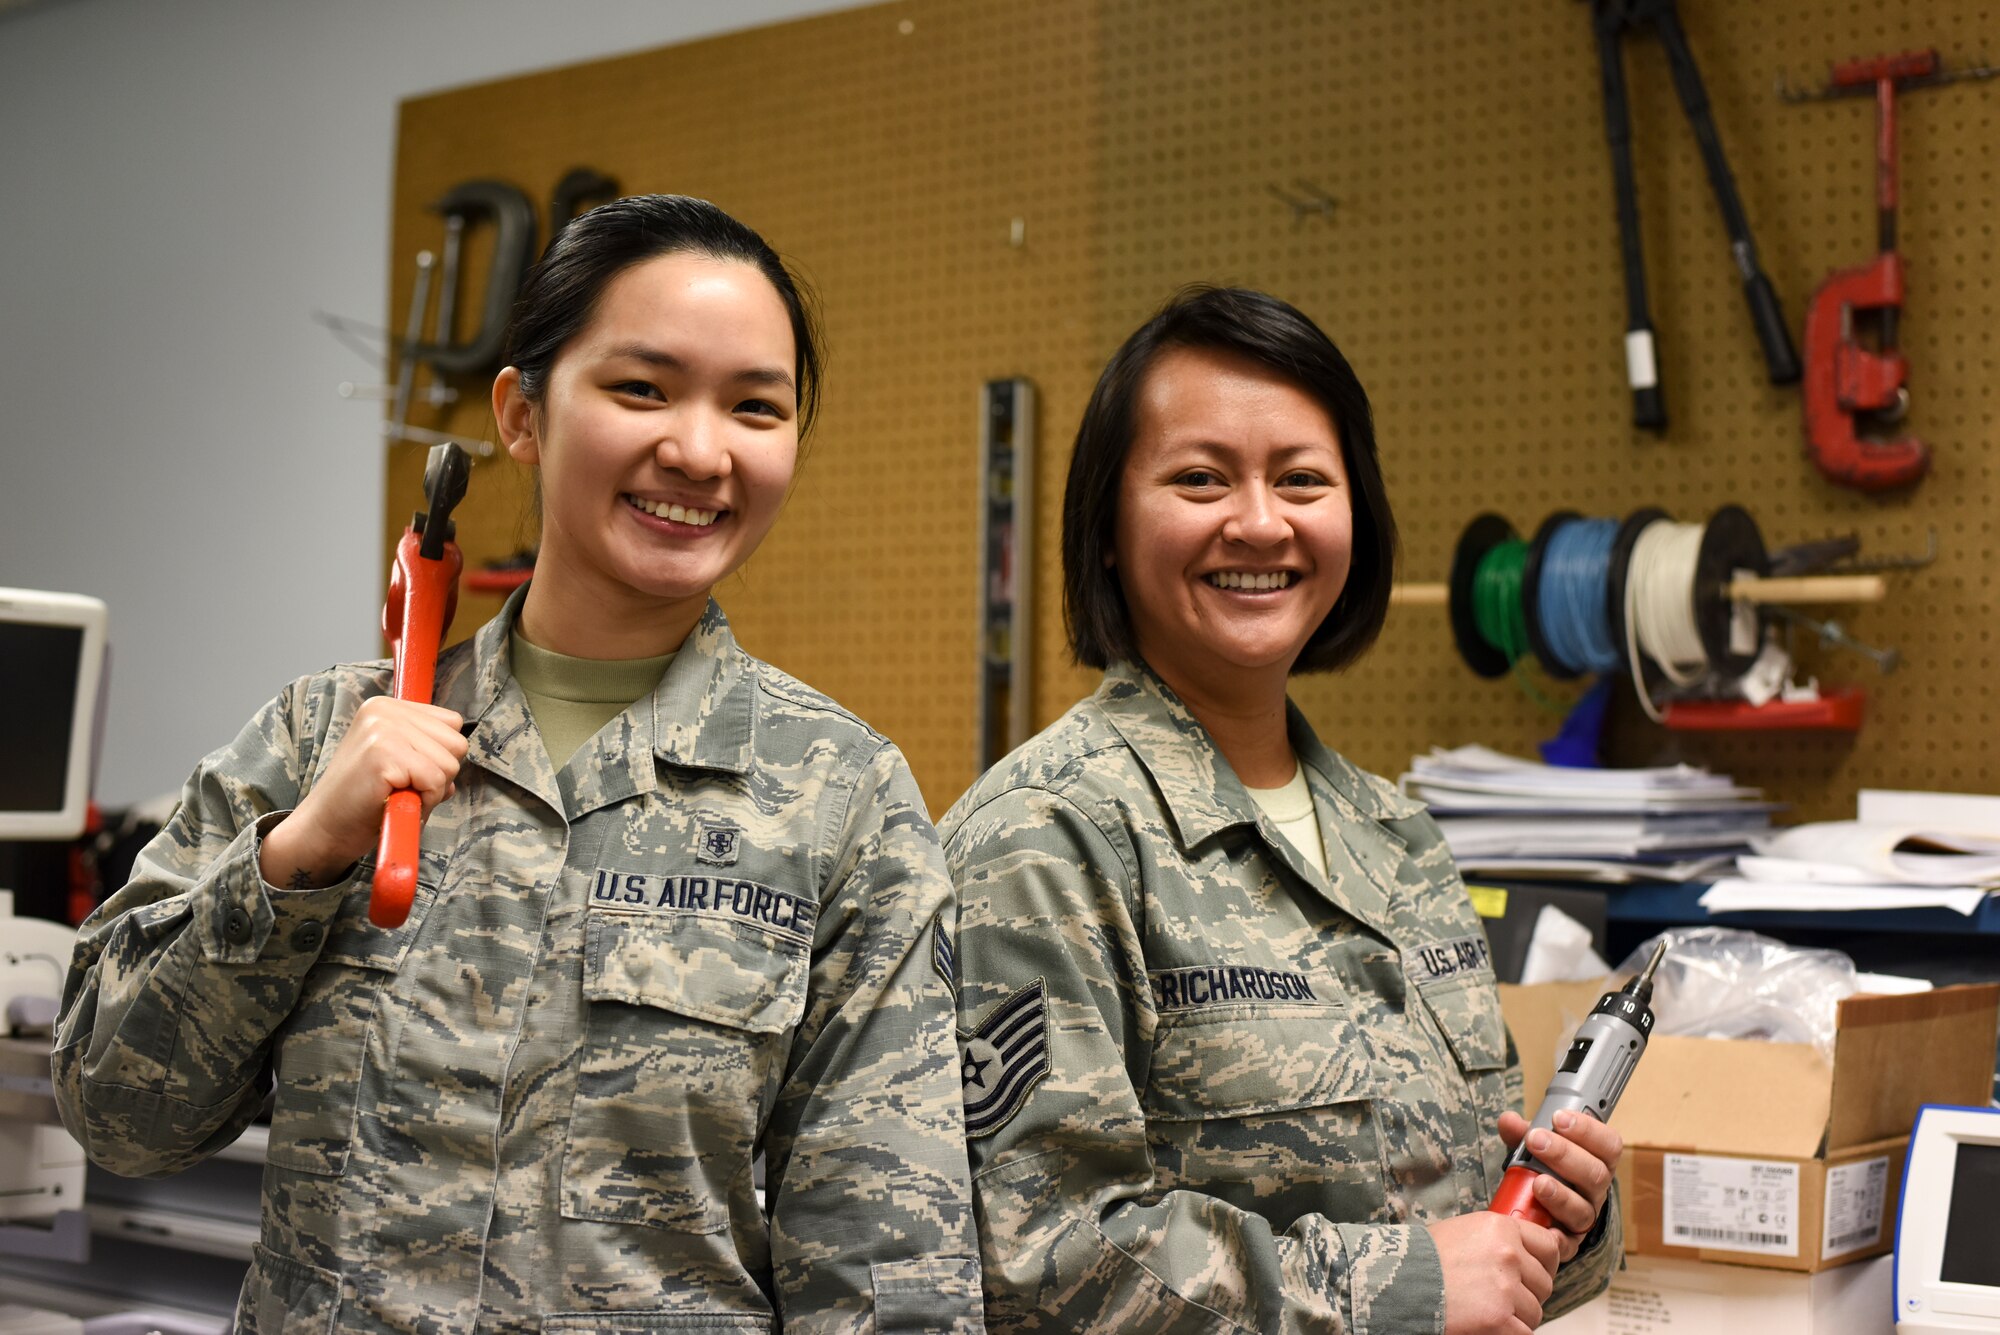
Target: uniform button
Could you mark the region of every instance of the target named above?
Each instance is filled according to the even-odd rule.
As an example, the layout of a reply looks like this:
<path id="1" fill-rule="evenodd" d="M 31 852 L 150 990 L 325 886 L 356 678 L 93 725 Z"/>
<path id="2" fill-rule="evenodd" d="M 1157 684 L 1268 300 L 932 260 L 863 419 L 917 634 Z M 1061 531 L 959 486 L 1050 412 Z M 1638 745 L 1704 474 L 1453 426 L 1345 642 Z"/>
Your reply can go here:
<path id="1" fill-rule="evenodd" d="M 322 945 L 326 931 L 320 922 L 308 921 L 297 928 L 290 938 L 292 946 L 299 951 L 308 952 L 316 951 Z"/>
<path id="2" fill-rule="evenodd" d="M 225 919 L 224 926 L 224 937 L 233 944 L 242 944 L 250 938 L 252 931 L 252 922 L 249 914 L 241 907 L 230 909 Z"/>

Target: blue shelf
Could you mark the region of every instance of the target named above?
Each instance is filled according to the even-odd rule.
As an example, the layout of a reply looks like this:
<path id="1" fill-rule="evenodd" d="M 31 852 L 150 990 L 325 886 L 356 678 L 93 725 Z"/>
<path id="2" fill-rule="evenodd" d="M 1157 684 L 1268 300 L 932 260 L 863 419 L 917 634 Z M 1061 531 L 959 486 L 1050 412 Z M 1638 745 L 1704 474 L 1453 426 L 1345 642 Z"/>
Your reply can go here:
<path id="1" fill-rule="evenodd" d="M 1608 922 L 1682 925 L 1707 922 L 1733 926 L 1936 935 L 2000 935 L 2000 898 L 1988 896 L 1971 916 L 1936 907 L 1832 912 L 1775 911 L 1711 914 L 1697 902 L 1708 886 L 1698 883 L 1595 887 L 1605 894 Z"/>

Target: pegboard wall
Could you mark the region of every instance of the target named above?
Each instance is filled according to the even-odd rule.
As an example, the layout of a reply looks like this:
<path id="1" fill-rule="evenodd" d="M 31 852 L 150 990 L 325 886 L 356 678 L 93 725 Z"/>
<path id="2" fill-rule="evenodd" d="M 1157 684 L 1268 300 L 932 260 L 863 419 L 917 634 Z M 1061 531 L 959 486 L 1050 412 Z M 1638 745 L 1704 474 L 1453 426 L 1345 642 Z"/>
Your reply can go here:
<path id="1" fill-rule="evenodd" d="M 1059 498 L 1076 420 L 1103 359 L 1172 290 L 1191 280 L 1243 283 L 1284 295 L 1323 323 L 1369 387 L 1409 580 L 1442 580 L 1459 530 L 1481 509 L 1506 513 L 1525 534 L 1559 507 L 1610 517 L 1652 503 L 1692 521 L 1733 500 L 1750 509 L 1772 547 L 1853 531 L 1872 555 L 1918 550 L 1935 524 L 1943 553 L 1929 570 L 1894 580 L 1889 603 L 1834 612 L 1860 639 L 1901 649 L 1905 667 L 1887 678 L 1854 654 L 1806 654 L 1821 679 L 1871 687 L 1862 734 L 1674 734 L 1622 709 L 1612 733 L 1619 761 L 1706 761 L 1764 786 L 1806 819 L 1845 816 L 1860 785 L 2000 792 L 2000 716 L 1990 685 L 2000 614 L 1995 350 L 2000 82 L 1913 92 L 1899 102 L 1912 411 L 1906 426 L 1934 446 L 1933 472 L 1910 496 L 1876 500 L 1830 487 L 1803 458 L 1798 390 L 1768 385 L 1710 188 L 1656 39 L 1626 40 L 1642 229 L 1671 426 L 1663 437 L 1634 430 L 1623 376 L 1621 271 L 1588 8 L 1571 0 L 1187 0 L 907 0 L 412 100 L 401 109 L 390 310 L 407 311 L 416 253 L 441 235 L 425 205 L 462 179 L 497 175 L 541 197 L 571 165 L 606 170 L 628 189 L 708 196 L 768 235 L 820 292 L 831 353 L 823 415 L 786 514 L 746 571 L 717 591 L 746 646 L 834 695 L 900 742 L 939 812 L 974 778 L 977 392 L 984 379 L 1024 374 L 1040 391 L 1035 716 L 1046 723 L 1094 683 L 1066 661 L 1060 621 Z M 1936 46 L 1950 65 L 1979 63 L 2000 12 L 1973 2 L 1878 7 L 1844 0 L 1683 0 L 1680 8 L 1762 257 L 1796 337 L 1813 287 L 1874 253 L 1872 102 L 1781 102 L 1774 81 L 1815 82 L 1833 60 Z M 1332 745 L 1390 775 L 1429 745 L 1479 741 L 1527 754 L 1557 721 L 1508 681 L 1480 681 L 1458 662 L 1441 609 L 1397 608 L 1372 655 L 1340 678 L 1301 678 L 1294 693 Z M 460 538 L 473 565 L 521 545 L 530 487 L 505 459 L 476 470 Z M 390 447 L 385 554 L 420 493 L 421 448 Z M 418 424 L 491 439 L 483 385 L 464 385 L 465 401 Z M 1305 182 L 1337 201 L 1331 215 L 1299 218 L 1271 191 Z M 461 611 L 461 636 L 498 607 L 475 597 Z"/>

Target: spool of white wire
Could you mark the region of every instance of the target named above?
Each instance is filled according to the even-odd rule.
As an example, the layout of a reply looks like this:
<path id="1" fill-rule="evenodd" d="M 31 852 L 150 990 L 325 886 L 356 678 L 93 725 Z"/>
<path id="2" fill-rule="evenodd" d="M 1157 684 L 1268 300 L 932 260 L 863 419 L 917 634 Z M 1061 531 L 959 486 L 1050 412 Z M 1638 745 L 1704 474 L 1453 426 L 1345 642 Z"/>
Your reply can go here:
<path id="1" fill-rule="evenodd" d="M 1673 684 L 1686 685 L 1698 680 L 1708 669 L 1708 658 L 1696 621 L 1695 584 L 1705 526 L 1659 519 L 1643 530 L 1633 546 L 1626 574 L 1625 595 L 1626 646 L 1633 681 L 1643 708 L 1656 723 L 1662 720 L 1644 684 L 1642 658 L 1650 659 Z"/>

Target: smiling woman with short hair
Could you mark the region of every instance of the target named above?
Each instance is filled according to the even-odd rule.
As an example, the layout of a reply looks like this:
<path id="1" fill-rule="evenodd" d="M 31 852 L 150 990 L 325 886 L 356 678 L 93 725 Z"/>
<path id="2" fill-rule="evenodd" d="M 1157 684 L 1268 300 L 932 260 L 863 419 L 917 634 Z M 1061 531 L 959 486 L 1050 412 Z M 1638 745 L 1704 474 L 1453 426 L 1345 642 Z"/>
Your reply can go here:
<path id="1" fill-rule="evenodd" d="M 1066 608 L 1074 656 L 1106 671 L 1098 691 L 993 769 L 956 804 L 940 827 L 960 897 L 961 1063 L 991 1329 L 1521 1332 L 1601 1290 L 1620 1254 L 1609 1181 L 1621 1147 L 1615 1131 L 1584 1118 L 1537 1154 L 1567 1180 L 1543 1177 L 1536 1196 L 1558 1224 L 1547 1229 L 1483 1210 L 1522 1131 L 1520 1070 L 1501 1017 L 1484 935 L 1436 826 L 1420 805 L 1330 751 L 1286 694 L 1290 675 L 1352 663 L 1377 635 L 1387 611 L 1395 542 L 1366 395 L 1338 348 L 1294 307 L 1260 292 L 1199 288 L 1182 293 L 1129 339 L 1104 370 L 1079 430 L 1063 507 Z"/>

